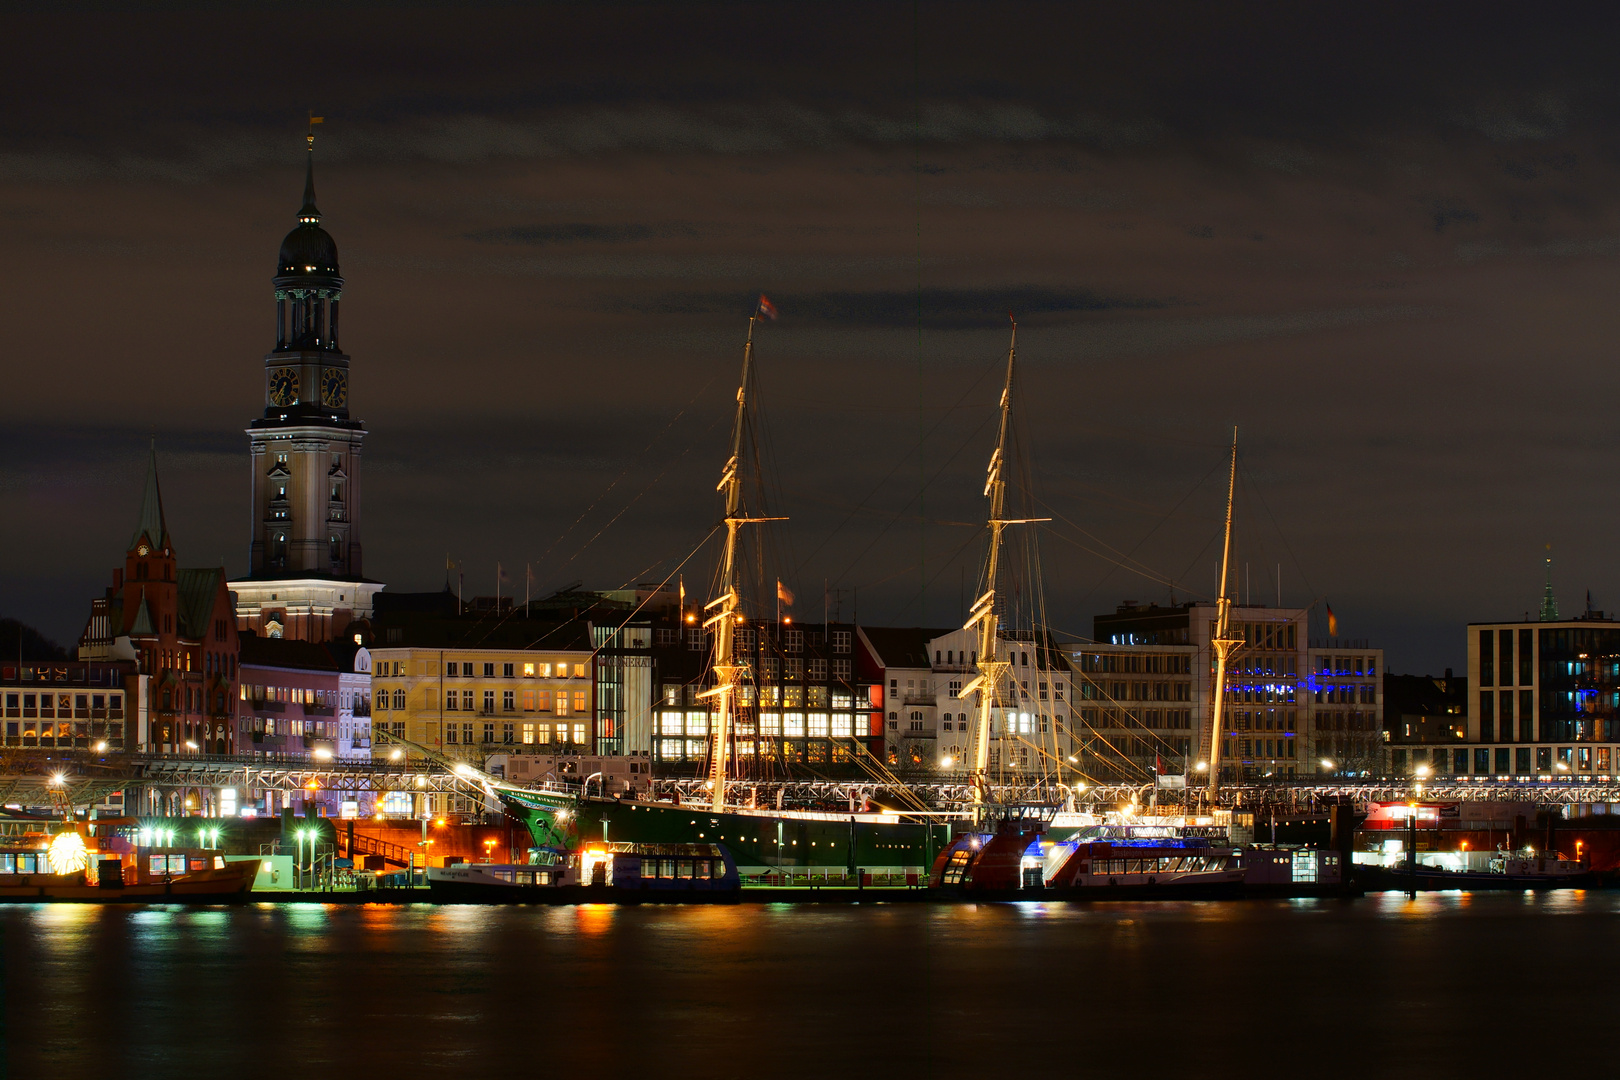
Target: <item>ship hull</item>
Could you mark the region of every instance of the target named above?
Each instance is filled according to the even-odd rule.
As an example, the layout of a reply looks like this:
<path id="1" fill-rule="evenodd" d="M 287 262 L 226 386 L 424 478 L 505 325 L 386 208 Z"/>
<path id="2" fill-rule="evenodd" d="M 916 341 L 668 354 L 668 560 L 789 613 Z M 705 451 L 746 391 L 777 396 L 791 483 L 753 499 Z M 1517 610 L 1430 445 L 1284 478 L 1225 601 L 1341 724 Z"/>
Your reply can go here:
<path id="1" fill-rule="evenodd" d="M 88 883 L 84 873 L 19 875 L 17 880 L 0 883 L 0 903 L 77 902 L 101 903 L 224 903 L 249 900 L 258 865 L 257 860 L 228 864 L 223 868 L 198 871 L 169 880 L 153 880 L 110 887 Z"/>
<path id="2" fill-rule="evenodd" d="M 625 800 L 586 799 L 565 810 L 507 802 L 510 810 L 527 824 L 537 843 L 544 845 L 559 832 L 559 812 L 567 818 L 569 847 L 600 841 L 640 844 L 687 844 L 724 843 L 739 867 L 841 867 L 852 870 L 892 867 L 928 867 L 938 851 L 949 843 L 951 827 L 898 820 L 888 815 L 775 813 L 768 811 L 715 811 L 697 806 Z"/>

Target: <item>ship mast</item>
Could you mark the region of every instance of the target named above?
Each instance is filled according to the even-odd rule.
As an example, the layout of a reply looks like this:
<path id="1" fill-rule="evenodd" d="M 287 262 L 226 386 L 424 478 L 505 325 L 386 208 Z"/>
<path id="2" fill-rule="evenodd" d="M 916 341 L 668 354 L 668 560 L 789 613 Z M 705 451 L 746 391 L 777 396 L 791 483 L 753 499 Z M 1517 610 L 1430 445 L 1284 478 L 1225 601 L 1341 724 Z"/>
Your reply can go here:
<path id="1" fill-rule="evenodd" d="M 997 585 L 1004 529 L 1008 526 L 1051 519 L 1009 519 L 1005 517 L 1005 480 L 1003 474 L 1007 460 L 1012 418 L 1012 395 L 1016 356 L 1016 321 L 1013 319 L 1005 382 L 1000 401 L 1000 421 L 997 445 L 990 459 L 984 493 L 989 500 L 988 528 L 989 538 L 984 593 L 975 601 L 964 629 L 978 630 L 977 676 L 961 688 L 962 697 L 978 690 L 978 711 L 973 735 L 971 780 L 975 806 L 981 808 L 986 800 L 990 741 L 994 711 L 1000 691 L 1011 664 L 999 658 L 998 648 L 1000 625 Z"/>
<path id="2" fill-rule="evenodd" d="M 741 525 L 787 519 L 744 516 L 742 501 L 742 458 L 747 416 L 747 395 L 752 369 L 752 332 L 759 315 L 750 316 L 729 457 L 716 490 L 724 493 L 726 535 L 718 597 L 705 605 L 705 610 L 718 609 L 703 622 L 704 629 L 713 628 L 715 639 L 712 668 L 717 684 L 699 697 L 718 699 L 718 712 L 714 727 L 710 767 L 713 811 L 722 811 L 726 804 L 731 726 L 736 709 L 736 694 L 739 676 L 746 675 L 746 665 L 734 660 L 735 628 L 741 620 L 737 559 L 738 536 Z"/>
<path id="3" fill-rule="evenodd" d="M 1231 599 L 1228 595 L 1228 572 L 1230 567 L 1237 450 L 1237 430 L 1234 426 L 1232 445 L 1221 574 L 1220 592 L 1217 601 L 1216 631 L 1211 643 L 1216 659 L 1213 706 L 1212 735 L 1208 765 L 1207 797 L 1213 807 L 1218 797 L 1220 756 L 1222 744 L 1227 665 L 1229 655 L 1245 642 L 1232 636 L 1230 632 Z"/>

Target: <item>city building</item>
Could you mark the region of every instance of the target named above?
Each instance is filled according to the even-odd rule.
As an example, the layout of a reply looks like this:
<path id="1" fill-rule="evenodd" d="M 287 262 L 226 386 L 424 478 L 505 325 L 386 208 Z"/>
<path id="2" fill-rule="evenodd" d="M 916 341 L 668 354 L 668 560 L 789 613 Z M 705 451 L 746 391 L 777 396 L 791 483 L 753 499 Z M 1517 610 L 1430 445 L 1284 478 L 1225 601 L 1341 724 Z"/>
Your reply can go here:
<path id="1" fill-rule="evenodd" d="M 488 755 L 524 747 L 543 748 L 545 753 L 595 753 L 595 667 L 588 621 L 523 617 L 522 609 L 503 605 L 484 611 L 466 607 L 447 592 L 388 596 L 377 608 L 370 657 L 373 756 L 390 753 L 386 734 L 482 768 Z"/>
<path id="2" fill-rule="evenodd" d="M 1603 612 L 1590 610 L 1571 619 L 1558 618 L 1556 608 L 1544 604 L 1542 620 L 1471 623 L 1468 629 L 1468 685 L 1471 697 L 1467 726 L 1468 753 L 1465 770 L 1454 752 L 1447 760 L 1409 758 L 1408 769 L 1424 765 L 1451 773 L 1518 778 L 1614 775 L 1620 764 L 1620 716 L 1620 624 Z"/>
<path id="3" fill-rule="evenodd" d="M 1201 714 L 1195 714 L 1195 700 L 1208 701 L 1208 686 L 1198 695 L 1197 648 L 1190 644 L 1090 644 L 1069 646 L 1068 654 L 1073 673 L 1075 706 L 1079 723 L 1076 734 L 1078 764 L 1095 780 L 1150 783 L 1158 773 L 1182 774 L 1195 764 L 1194 747 L 1199 746 Z"/>
<path id="4" fill-rule="evenodd" d="M 883 753 L 891 768 L 958 771 L 970 768 L 974 727 L 977 722 L 978 696 L 974 691 L 963 694 L 963 687 L 978 675 L 977 630 L 943 630 L 861 627 L 858 633 L 883 694 L 872 701 L 883 708 Z M 1007 663 L 1020 700 L 1010 708 L 1005 704 L 993 712 L 988 760 L 991 769 L 1036 774 L 1066 771 L 1073 751 L 1070 722 L 1072 671 L 1063 653 L 1050 638 L 1038 649 L 1032 635 L 1009 632 L 998 638 L 997 653 Z"/>
<path id="5" fill-rule="evenodd" d="M 1451 669 L 1446 669 L 1443 677 L 1384 674 L 1382 681 L 1384 696 L 1385 736 L 1390 764 L 1395 772 L 1408 772 L 1414 755 L 1421 764 L 1435 765 L 1444 753 L 1444 772 L 1468 773 L 1467 761 L 1472 749 L 1468 744 L 1467 680 L 1455 677 Z"/>
<path id="6" fill-rule="evenodd" d="M 349 639 L 330 642 L 326 645 L 339 665 L 339 690 L 337 710 L 338 733 L 337 754 L 339 760 L 368 761 L 372 758 L 371 711 L 371 690 L 372 658 L 370 652 L 362 643 L 362 634 L 353 634 Z"/>
<path id="7" fill-rule="evenodd" d="M 733 727 L 733 759 L 738 777 L 780 777 L 805 767 L 826 776 L 858 773 L 861 754 L 883 754 L 881 682 L 856 648 L 856 628 L 851 624 L 802 624 L 786 618 L 748 622 L 735 630 L 734 657 L 753 677 L 739 688 Z M 656 684 L 651 753 L 655 775 L 697 775 L 705 766 L 710 755 L 714 716 L 706 693 L 713 685 L 710 667 L 711 635 L 701 627 L 696 607 L 679 619 L 662 618 L 653 628 L 653 659 Z"/>
<path id="8" fill-rule="evenodd" d="M 140 747 L 144 741 L 149 675 L 140 673 L 135 660 L 65 660 L 0 663 L 0 700 L 4 713 L 4 747 L 123 751 Z"/>
<path id="9" fill-rule="evenodd" d="M 245 633 L 240 640 L 240 684 L 237 739 L 244 752 L 255 757 L 297 760 L 336 759 L 338 755 L 340 673 L 336 659 L 319 643 L 289 639 L 263 638 Z"/>
<path id="10" fill-rule="evenodd" d="M 235 703 L 237 697 L 238 633 L 224 568 L 179 569 L 165 520 L 154 450 L 150 458 L 138 522 L 129 543 L 123 568 L 115 571 L 105 595 L 92 601 L 92 610 L 78 645 L 78 659 L 93 662 L 127 661 L 146 678 L 140 688 L 146 699 L 131 706 L 126 695 L 125 711 L 136 718 L 131 749 L 170 754 L 189 753 L 230 754 L 236 752 Z"/>
<path id="11" fill-rule="evenodd" d="M 372 756 L 370 732 L 371 657 L 369 651 L 355 641 L 319 643 L 243 635 L 241 639 L 240 686 L 237 743 L 252 757 L 285 761 L 370 761 Z M 301 807 L 328 816 L 368 816 L 375 810 L 373 793 L 336 788 L 307 790 L 292 794 L 250 789 L 244 798 L 261 813 L 273 814 L 283 806 Z"/>
<path id="12" fill-rule="evenodd" d="M 1317 772 L 1376 776 L 1388 770 L 1385 740 L 1383 664 L 1382 650 L 1371 648 L 1366 640 L 1328 638 L 1312 640 L 1307 656 L 1308 677 L 1304 689 L 1306 721 L 1303 729 L 1310 741 L 1307 760 Z"/>
<path id="13" fill-rule="evenodd" d="M 1371 771 L 1382 736 L 1381 691 L 1377 678 L 1383 655 L 1363 642 L 1310 641 L 1306 609 L 1234 604 L 1230 618 L 1231 633 L 1243 642 L 1228 659 L 1221 767 L 1224 777 L 1258 778 L 1349 771 L 1351 763 Z M 1094 617 L 1094 643 L 1069 647 L 1081 712 L 1082 766 L 1101 779 L 1140 779 L 1154 772 L 1195 773 L 1208 761 L 1213 713 L 1215 605 L 1200 602 L 1168 607 L 1125 602 L 1114 613 Z"/>
<path id="14" fill-rule="evenodd" d="M 303 203 L 295 227 L 282 241 L 273 283 L 276 319 L 275 347 L 264 358 L 264 413 L 249 425 L 252 523 L 248 577 L 231 583 L 240 627 L 264 638 L 284 637 L 319 642 L 343 635 L 350 621 L 370 619 L 374 596 L 383 586 L 363 576 L 361 529 L 361 448 L 366 429 L 350 412 L 350 358 L 340 350 L 339 311 L 343 285 L 335 242 L 323 228 L 315 200 L 311 138 Z"/>

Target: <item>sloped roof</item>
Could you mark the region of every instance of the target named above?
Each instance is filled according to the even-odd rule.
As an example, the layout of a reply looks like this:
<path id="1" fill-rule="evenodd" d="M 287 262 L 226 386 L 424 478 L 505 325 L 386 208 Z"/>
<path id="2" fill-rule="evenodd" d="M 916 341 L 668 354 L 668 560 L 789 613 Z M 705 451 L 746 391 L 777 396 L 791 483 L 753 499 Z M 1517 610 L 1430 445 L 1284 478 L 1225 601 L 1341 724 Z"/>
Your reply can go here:
<path id="1" fill-rule="evenodd" d="M 126 550 L 133 550 L 138 546 L 144 536 L 151 547 L 158 550 L 164 549 L 169 543 L 162 503 L 154 447 L 151 452 L 140 513 L 134 534 Z"/>
<path id="2" fill-rule="evenodd" d="M 250 634 L 242 634 L 239 639 L 239 662 L 243 665 L 334 672 L 340 670 L 337 662 L 332 655 L 322 644 L 298 640 L 260 637 Z"/>
<path id="3" fill-rule="evenodd" d="M 878 662 L 885 667 L 908 668 L 927 668 L 933 666 L 928 647 L 930 641 L 949 633 L 952 629 L 863 627 L 859 629 L 875 652 Z"/>
<path id="4" fill-rule="evenodd" d="M 210 623 L 219 591 L 225 587 L 226 575 L 223 568 L 178 569 L 176 573 L 178 592 L 178 629 L 181 637 L 202 640 L 212 629 Z"/>
<path id="5" fill-rule="evenodd" d="M 140 596 L 140 602 L 132 624 L 128 632 L 129 636 L 142 635 L 150 635 L 156 633 L 143 586 Z"/>

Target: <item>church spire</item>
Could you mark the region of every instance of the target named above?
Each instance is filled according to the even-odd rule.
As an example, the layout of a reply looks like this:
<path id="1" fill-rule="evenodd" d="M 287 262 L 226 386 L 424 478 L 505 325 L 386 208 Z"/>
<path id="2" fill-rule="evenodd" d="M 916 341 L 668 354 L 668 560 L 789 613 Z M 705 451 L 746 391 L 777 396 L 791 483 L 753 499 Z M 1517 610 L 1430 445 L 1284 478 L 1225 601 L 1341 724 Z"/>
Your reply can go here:
<path id="1" fill-rule="evenodd" d="M 299 221 L 304 224 L 318 224 L 321 216 L 316 206 L 313 172 L 313 156 L 315 137 L 313 129 L 315 124 L 324 123 L 324 117 L 316 117 L 311 110 L 309 121 L 309 130 L 306 137 L 307 143 L 306 182 L 303 206 L 299 213 Z"/>
<path id="2" fill-rule="evenodd" d="M 139 518 L 129 549 L 136 549 L 144 539 L 149 547 L 161 551 L 168 547 L 169 543 L 159 484 L 154 440 L 150 449 L 149 465 Z"/>
<path id="3" fill-rule="evenodd" d="M 307 156 L 306 169 L 306 181 L 303 204 L 298 215 L 298 220 L 304 224 L 316 224 L 320 222 L 321 216 L 316 204 L 313 174 L 313 143 L 311 142 Z"/>
<path id="4" fill-rule="evenodd" d="M 1545 582 L 1544 595 L 1540 610 L 1540 621 L 1548 622 L 1559 620 L 1558 608 L 1551 581 L 1551 558 L 1549 553 L 1545 561 Z M 1546 548 L 1550 553 L 1550 543 Z"/>

